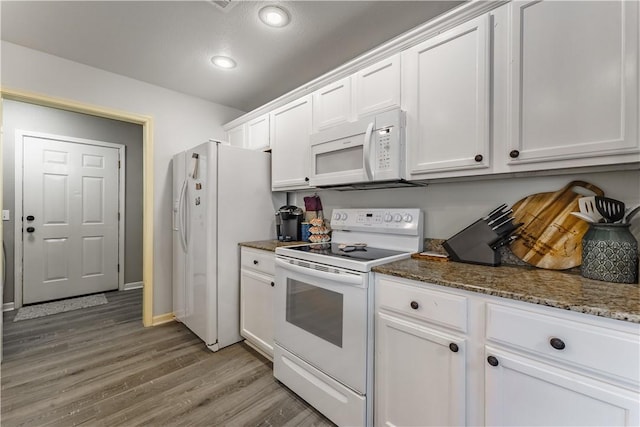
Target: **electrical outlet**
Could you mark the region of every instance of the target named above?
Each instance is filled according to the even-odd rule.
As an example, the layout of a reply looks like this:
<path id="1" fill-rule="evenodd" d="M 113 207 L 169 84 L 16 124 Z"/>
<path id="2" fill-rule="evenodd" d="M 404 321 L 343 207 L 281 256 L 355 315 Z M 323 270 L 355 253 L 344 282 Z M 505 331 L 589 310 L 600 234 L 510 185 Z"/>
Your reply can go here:
<path id="1" fill-rule="evenodd" d="M 10 219 L 10 211 L 8 210 L 2 210 L 2 220 L 5 221 L 9 221 Z"/>

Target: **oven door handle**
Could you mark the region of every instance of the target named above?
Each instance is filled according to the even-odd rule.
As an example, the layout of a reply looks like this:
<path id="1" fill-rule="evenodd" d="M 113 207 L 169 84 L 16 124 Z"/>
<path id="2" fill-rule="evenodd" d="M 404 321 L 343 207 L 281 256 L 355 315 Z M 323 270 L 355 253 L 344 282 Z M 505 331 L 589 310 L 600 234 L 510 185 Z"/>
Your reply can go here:
<path id="1" fill-rule="evenodd" d="M 348 274 L 349 273 L 342 274 L 334 273 L 303 267 L 283 261 L 277 257 L 275 260 L 276 265 L 288 270 L 321 279 L 330 279 L 344 283 L 355 285 L 359 285 L 364 288 L 363 279 L 360 275 Z"/>

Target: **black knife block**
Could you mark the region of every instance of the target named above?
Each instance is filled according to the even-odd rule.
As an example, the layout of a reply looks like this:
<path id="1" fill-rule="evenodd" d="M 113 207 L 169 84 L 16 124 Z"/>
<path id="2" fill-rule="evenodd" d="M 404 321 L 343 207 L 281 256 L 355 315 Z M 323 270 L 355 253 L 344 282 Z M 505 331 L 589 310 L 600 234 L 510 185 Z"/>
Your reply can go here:
<path id="1" fill-rule="evenodd" d="M 500 265 L 500 255 L 498 250 L 490 246 L 501 237 L 489 226 L 485 220 L 480 219 L 475 222 L 449 239 L 445 241 L 442 245 L 445 249 L 453 261 L 492 266 L 496 266 Z"/>

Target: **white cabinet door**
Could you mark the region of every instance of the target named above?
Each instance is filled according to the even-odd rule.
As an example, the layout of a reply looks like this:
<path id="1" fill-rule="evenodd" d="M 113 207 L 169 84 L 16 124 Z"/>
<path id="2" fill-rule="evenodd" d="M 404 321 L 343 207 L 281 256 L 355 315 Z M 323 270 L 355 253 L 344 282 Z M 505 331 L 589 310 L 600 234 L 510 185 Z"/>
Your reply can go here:
<path id="1" fill-rule="evenodd" d="M 465 343 L 463 339 L 440 332 L 378 312 L 376 325 L 375 394 L 375 425 L 380 426 L 420 426 L 433 425 L 446 426 L 465 425 Z"/>
<path id="2" fill-rule="evenodd" d="M 272 190 L 291 190 L 308 188 L 309 172 L 309 147 L 311 130 L 312 106 L 312 95 L 307 95 L 275 110 L 270 113 L 270 137 L 272 148 Z"/>
<path id="3" fill-rule="evenodd" d="M 313 128 L 316 132 L 339 124 L 349 122 L 353 117 L 352 100 L 351 77 L 347 77 L 336 82 L 330 84 L 313 93 Z"/>
<path id="4" fill-rule="evenodd" d="M 370 66 L 356 73 L 353 78 L 355 88 L 354 95 L 356 114 L 358 118 L 370 114 L 390 108 L 400 106 L 400 54 L 396 54 L 391 57 Z"/>
<path id="5" fill-rule="evenodd" d="M 273 304 L 273 294 L 274 278 L 248 270 L 241 269 L 241 335 L 273 359 L 273 325 L 274 321 Z"/>
<path id="6" fill-rule="evenodd" d="M 510 65 L 509 78 L 496 84 L 510 84 L 505 94 L 510 94 L 510 100 L 505 119 L 511 120 L 507 147 L 495 157 L 509 166 L 511 170 L 543 169 L 639 161 L 639 152 L 638 129 L 638 44 L 639 7 L 636 1 L 526 1 L 511 4 Z"/>
<path id="7" fill-rule="evenodd" d="M 265 114 L 246 123 L 246 148 L 253 149 L 262 149 L 269 148 L 270 144 L 269 139 L 269 114 Z"/>
<path id="8" fill-rule="evenodd" d="M 405 51 L 402 57 L 403 68 L 402 93 L 403 102 L 407 115 L 408 170 L 411 178 L 439 177 L 448 172 L 470 169 L 487 169 L 490 165 L 489 91 L 490 87 L 489 56 L 489 15 L 471 20 Z"/>
<path id="9" fill-rule="evenodd" d="M 243 124 L 235 127 L 231 129 L 227 132 L 227 137 L 228 141 L 231 146 L 241 147 L 245 147 L 245 125 Z"/>
<path id="10" fill-rule="evenodd" d="M 627 390 L 523 357 L 487 347 L 486 351 L 487 361 L 485 367 L 485 425 L 514 426 L 637 426 L 640 421 L 637 395 Z"/>

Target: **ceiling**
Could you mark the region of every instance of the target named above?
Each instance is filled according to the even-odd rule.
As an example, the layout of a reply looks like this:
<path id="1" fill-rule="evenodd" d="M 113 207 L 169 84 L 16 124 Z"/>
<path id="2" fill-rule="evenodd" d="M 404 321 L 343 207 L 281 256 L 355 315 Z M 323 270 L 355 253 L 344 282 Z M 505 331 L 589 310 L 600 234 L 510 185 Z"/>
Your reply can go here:
<path id="1" fill-rule="evenodd" d="M 233 0 L 223 9 L 211 1 L 1 1 L 1 39 L 23 46 L 242 110 L 249 111 L 302 85 L 394 37 L 458 5 L 460 1 L 247 1 Z M 268 28 L 258 18 L 259 8 L 273 4 L 287 8 L 292 22 L 285 28 Z M 234 70 L 224 70 L 213 67 L 209 59 L 215 55 L 229 55 L 239 64 Z"/>

